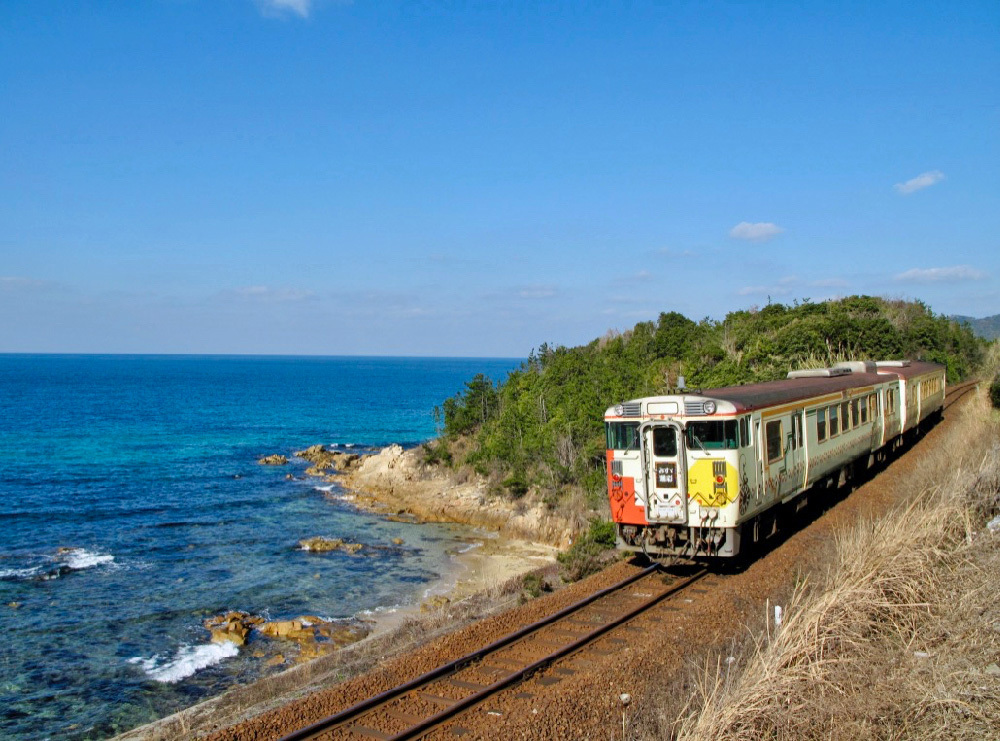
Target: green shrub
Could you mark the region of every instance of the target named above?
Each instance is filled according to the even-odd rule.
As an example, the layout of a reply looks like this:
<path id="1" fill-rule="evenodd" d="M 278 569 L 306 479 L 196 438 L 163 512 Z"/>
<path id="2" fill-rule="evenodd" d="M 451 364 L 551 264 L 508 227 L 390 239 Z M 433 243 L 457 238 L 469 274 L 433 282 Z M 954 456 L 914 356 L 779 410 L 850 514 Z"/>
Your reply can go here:
<path id="1" fill-rule="evenodd" d="M 503 481 L 503 486 L 510 494 L 512 498 L 519 499 L 525 495 L 529 489 L 529 485 L 522 476 L 516 475 L 512 475 Z"/>
<path id="2" fill-rule="evenodd" d="M 452 466 L 453 458 L 445 442 L 441 440 L 437 440 L 430 443 L 423 443 L 421 447 L 422 459 L 425 464 L 432 465 L 438 465 L 443 464 L 448 466 Z"/>
<path id="3" fill-rule="evenodd" d="M 998 374 L 990 386 L 989 393 L 992 406 L 997 409 L 1000 409 L 1000 374 Z"/>
<path id="4" fill-rule="evenodd" d="M 550 583 L 540 575 L 534 573 L 530 573 L 524 577 L 522 585 L 523 588 L 522 601 L 539 597 L 544 592 L 548 592 L 552 591 L 552 587 Z"/>
<path id="5" fill-rule="evenodd" d="M 558 555 L 558 560 L 563 567 L 564 578 L 570 581 L 576 581 L 597 572 L 615 558 L 615 527 L 614 523 L 594 518 L 590 524 L 588 531 L 578 538 L 568 550 Z"/>

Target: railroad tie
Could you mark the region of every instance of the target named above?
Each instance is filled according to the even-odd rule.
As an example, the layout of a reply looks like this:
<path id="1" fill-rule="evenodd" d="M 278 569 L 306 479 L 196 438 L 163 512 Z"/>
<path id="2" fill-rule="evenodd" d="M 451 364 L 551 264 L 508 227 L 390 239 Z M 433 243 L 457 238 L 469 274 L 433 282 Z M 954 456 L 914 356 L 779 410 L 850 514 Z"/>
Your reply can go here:
<path id="1" fill-rule="evenodd" d="M 441 696 L 426 692 L 418 691 L 416 694 L 419 698 L 431 703 L 443 706 L 444 707 L 449 707 L 457 703 L 458 700 Z"/>
<path id="2" fill-rule="evenodd" d="M 365 736 L 369 738 L 376 739 L 376 741 L 389 741 L 393 735 L 367 727 L 359 725 L 352 725 L 347 728 L 348 731 L 355 734 Z"/>

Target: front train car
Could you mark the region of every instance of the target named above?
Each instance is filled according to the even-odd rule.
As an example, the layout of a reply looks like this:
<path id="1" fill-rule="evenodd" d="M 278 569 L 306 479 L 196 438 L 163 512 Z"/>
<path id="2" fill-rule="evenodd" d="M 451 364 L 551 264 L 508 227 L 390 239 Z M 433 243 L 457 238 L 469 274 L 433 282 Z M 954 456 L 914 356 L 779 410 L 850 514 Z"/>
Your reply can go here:
<path id="1" fill-rule="evenodd" d="M 737 423 L 737 407 L 729 401 L 696 395 L 674 395 L 648 398 L 616 405 L 606 411 L 608 489 L 613 521 L 617 522 L 620 545 L 631 550 L 651 550 L 657 554 L 689 552 L 731 557 L 739 551 L 740 452 L 750 441 L 746 422 Z"/>

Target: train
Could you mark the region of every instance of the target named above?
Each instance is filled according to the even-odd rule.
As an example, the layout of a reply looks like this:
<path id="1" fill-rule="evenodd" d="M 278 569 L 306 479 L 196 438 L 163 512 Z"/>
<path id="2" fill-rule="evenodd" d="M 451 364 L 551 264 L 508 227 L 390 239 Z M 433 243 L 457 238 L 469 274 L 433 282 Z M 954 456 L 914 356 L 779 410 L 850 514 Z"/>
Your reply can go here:
<path id="1" fill-rule="evenodd" d="M 879 464 L 942 416 L 946 389 L 946 367 L 929 361 L 845 361 L 827 368 L 790 371 L 783 380 L 701 390 L 685 390 L 682 385 L 672 394 L 634 399 L 611 406 L 605 413 L 607 482 L 609 501 L 619 548 L 657 558 L 725 559 L 736 557 L 774 535 L 807 504 L 811 492 L 830 491 L 857 479 L 866 469 Z"/>

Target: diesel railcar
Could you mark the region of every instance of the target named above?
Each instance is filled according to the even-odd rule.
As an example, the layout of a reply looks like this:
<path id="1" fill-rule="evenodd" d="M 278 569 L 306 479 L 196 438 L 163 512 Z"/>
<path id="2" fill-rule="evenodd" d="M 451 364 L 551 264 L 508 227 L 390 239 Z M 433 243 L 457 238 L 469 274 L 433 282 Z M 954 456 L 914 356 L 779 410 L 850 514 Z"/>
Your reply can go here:
<path id="1" fill-rule="evenodd" d="M 902 361 L 840 363 L 831 368 L 791 371 L 785 380 L 635 399 L 610 407 L 605 414 L 608 494 L 619 547 L 653 556 L 729 558 L 778 531 L 779 513 L 799 510 L 809 489 L 842 484 L 890 453 L 942 412 L 946 386 L 945 367 L 937 363 Z"/>

